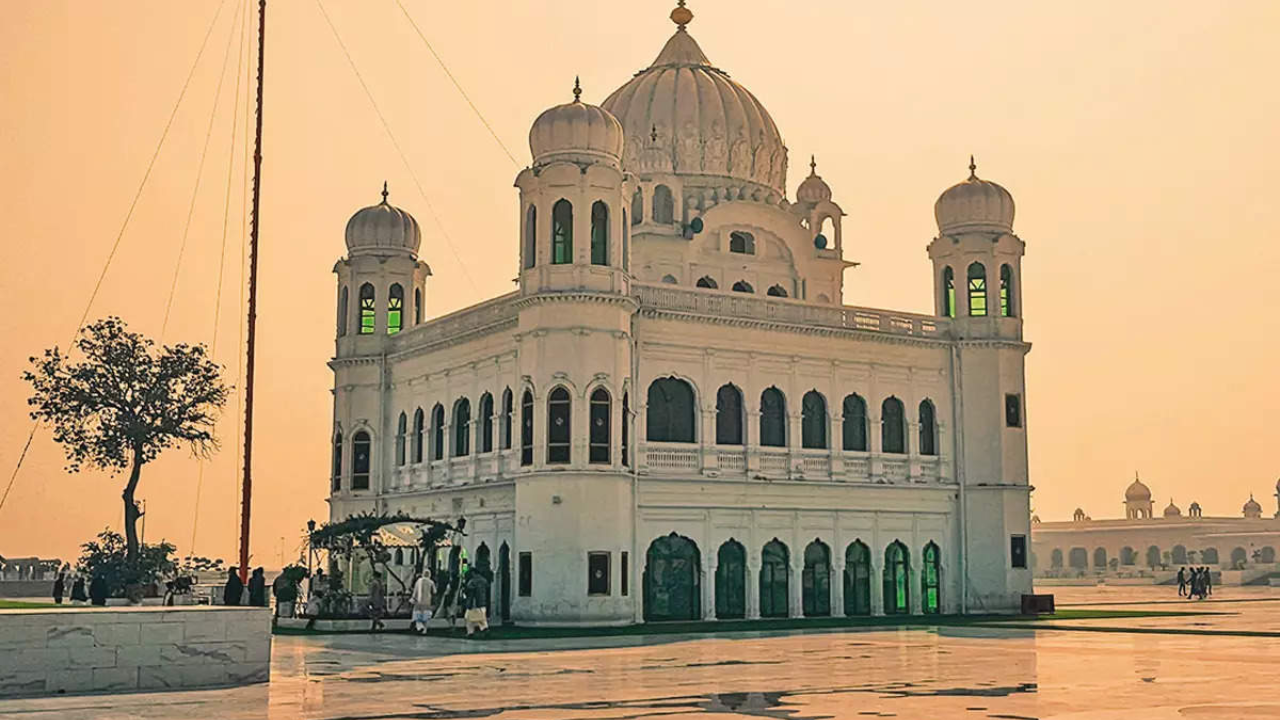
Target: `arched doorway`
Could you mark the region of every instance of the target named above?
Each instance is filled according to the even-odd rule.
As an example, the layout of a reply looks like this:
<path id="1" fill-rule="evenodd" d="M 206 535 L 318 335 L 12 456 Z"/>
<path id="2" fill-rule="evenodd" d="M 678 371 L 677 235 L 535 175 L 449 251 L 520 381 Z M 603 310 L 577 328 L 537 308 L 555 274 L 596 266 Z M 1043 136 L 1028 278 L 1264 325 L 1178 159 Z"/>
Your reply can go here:
<path id="1" fill-rule="evenodd" d="M 1135 550 L 1129 546 L 1125 546 L 1121 549 L 1120 556 L 1120 564 L 1127 566 L 1131 566 L 1136 565 L 1137 560 L 1136 559 L 1137 555 Z"/>
<path id="2" fill-rule="evenodd" d="M 1270 564 L 1275 562 L 1276 554 L 1275 547 L 1267 546 L 1261 549 L 1260 558 L 1260 562 L 1266 564 Z"/>
<path id="3" fill-rule="evenodd" d="M 486 543 L 483 542 L 477 547 L 473 564 L 473 568 L 485 572 L 490 579 L 492 579 L 491 552 Z"/>
<path id="4" fill-rule="evenodd" d="M 802 573 L 802 608 L 805 617 L 823 617 L 831 615 L 830 560 L 830 553 L 826 544 L 816 539 L 806 547 Z"/>
<path id="5" fill-rule="evenodd" d="M 1082 570 L 1087 568 L 1088 560 L 1088 555 L 1086 549 L 1081 547 L 1070 548 L 1068 561 L 1071 568 Z"/>
<path id="6" fill-rule="evenodd" d="M 941 586 L 940 550 L 936 543 L 930 541 L 923 550 L 922 584 L 923 605 L 922 610 L 925 614 L 939 614 L 941 607 L 940 590 Z"/>
<path id="7" fill-rule="evenodd" d="M 510 622 L 510 604 L 511 600 L 510 583 L 511 579 L 510 558 L 510 550 L 507 543 L 503 542 L 499 549 L 498 571 L 499 587 L 500 617 L 503 623 Z"/>
<path id="8" fill-rule="evenodd" d="M 694 541 L 674 533 L 652 541 L 646 555 L 646 564 L 643 576 L 644 608 L 645 621 L 695 620 L 700 618 L 700 554 Z"/>
<path id="9" fill-rule="evenodd" d="M 1218 550 L 1215 548 L 1211 547 L 1203 550 L 1201 554 L 1201 559 L 1204 564 L 1218 564 L 1220 561 Z"/>
<path id="10" fill-rule="evenodd" d="M 1063 551 L 1059 548 L 1054 548 L 1051 554 L 1051 568 L 1055 569 L 1059 569 L 1063 567 Z"/>
<path id="11" fill-rule="evenodd" d="M 870 583 L 871 567 L 869 548 L 859 540 L 856 540 L 846 548 L 846 560 L 844 574 L 844 611 L 847 616 L 871 615 Z"/>
<path id="12" fill-rule="evenodd" d="M 1171 559 L 1174 564 L 1180 564 L 1178 565 L 1186 564 L 1188 561 L 1187 551 L 1184 545 L 1179 544 L 1174 546 Z"/>
<path id="13" fill-rule="evenodd" d="M 1099 547 L 1094 549 L 1093 562 L 1094 569 L 1106 569 L 1108 563 L 1107 552 L 1105 548 Z"/>
<path id="14" fill-rule="evenodd" d="M 788 599 L 789 553 L 785 544 L 775 538 L 762 549 L 760 576 L 760 617 L 788 617 Z"/>
<path id="15" fill-rule="evenodd" d="M 909 567 L 909 557 L 907 547 L 900 541 L 895 541 L 886 548 L 883 573 L 884 595 L 884 611 L 886 615 L 909 614 L 910 610 Z"/>
<path id="16" fill-rule="evenodd" d="M 1246 550 L 1242 547 L 1235 547 L 1231 553 L 1231 564 L 1233 568 L 1240 568 L 1247 562 L 1248 556 Z"/>
<path id="17" fill-rule="evenodd" d="M 1148 547 L 1146 554 L 1146 566 L 1152 569 L 1161 566 L 1161 552 L 1158 546 L 1152 545 Z"/>
<path id="18" fill-rule="evenodd" d="M 731 538 L 722 544 L 718 551 L 715 583 L 716 599 L 716 618 L 721 619 L 740 619 L 745 617 L 746 611 L 746 561 L 745 548 L 738 542 Z"/>

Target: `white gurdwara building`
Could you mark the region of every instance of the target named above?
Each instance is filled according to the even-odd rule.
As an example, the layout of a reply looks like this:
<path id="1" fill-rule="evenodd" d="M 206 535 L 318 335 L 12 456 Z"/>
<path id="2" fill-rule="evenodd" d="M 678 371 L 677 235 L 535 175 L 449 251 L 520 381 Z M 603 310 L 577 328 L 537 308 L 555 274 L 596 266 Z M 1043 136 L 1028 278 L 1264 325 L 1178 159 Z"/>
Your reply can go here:
<path id="1" fill-rule="evenodd" d="M 1016 611 L 1031 588 L 1029 521 L 1020 271 L 1024 244 L 1013 232 L 1014 203 L 1007 190 L 974 174 L 944 192 L 934 205 L 939 234 L 928 244 L 937 309 L 931 316 L 843 305 L 843 212 L 814 168 L 787 199 L 787 149 L 767 110 L 747 89 L 710 63 L 686 28 L 693 15 L 682 4 L 671 14 L 678 27 L 654 61 L 597 106 L 575 99 L 542 112 L 529 131 L 532 165 L 519 173 L 518 290 L 436 319 L 425 319 L 423 297 L 430 270 L 418 257 L 421 230 L 412 216 L 386 202 L 357 211 L 346 227 L 347 257 L 339 260 L 330 517 L 371 511 L 467 519 L 466 549 L 474 563 L 495 572 L 494 614 L 525 624 L 621 624 L 662 620 Z"/>

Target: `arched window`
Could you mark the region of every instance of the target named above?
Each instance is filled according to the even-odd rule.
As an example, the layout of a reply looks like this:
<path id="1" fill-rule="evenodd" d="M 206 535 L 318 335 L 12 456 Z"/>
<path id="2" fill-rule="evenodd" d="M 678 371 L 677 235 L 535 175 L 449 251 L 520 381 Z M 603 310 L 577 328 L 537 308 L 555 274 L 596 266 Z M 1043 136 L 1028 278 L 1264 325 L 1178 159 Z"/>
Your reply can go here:
<path id="1" fill-rule="evenodd" d="M 547 459 L 548 464 L 561 464 L 570 462 L 571 422 L 571 399 L 568 391 L 562 387 L 557 387 L 548 396 Z"/>
<path id="2" fill-rule="evenodd" d="M 816 538 L 805 549 L 802 573 L 802 609 L 805 617 L 824 617 L 831 615 L 830 560 L 830 553 L 827 545 Z"/>
<path id="3" fill-rule="evenodd" d="M 802 447 L 809 449 L 827 449 L 827 429 L 828 419 L 825 398 L 814 389 L 805 394 L 802 400 Z"/>
<path id="4" fill-rule="evenodd" d="M 651 442 L 672 442 L 691 443 L 695 442 L 695 406 L 693 389 L 689 383 L 673 377 L 657 379 L 649 386 L 648 395 L 646 438 Z"/>
<path id="5" fill-rule="evenodd" d="M 494 426 L 494 413 L 493 396 L 486 391 L 481 397 L 479 405 L 479 418 L 481 426 L 481 432 L 478 444 L 480 453 L 491 453 L 494 448 L 493 436 Z"/>
<path id="6" fill-rule="evenodd" d="M 1201 559 L 1204 564 L 1218 564 L 1220 561 L 1218 550 L 1216 548 L 1210 547 L 1201 551 Z M 1130 561 L 1129 565 L 1135 564 Z"/>
<path id="7" fill-rule="evenodd" d="M 922 585 L 923 605 L 922 610 L 924 614 L 939 614 L 941 606 L 940 587 L 940 549 L 934 542 L 929 542 L 923 550 Z"/>
<path id="8" fill-rule="evenodd" d="M 633 194 L 631 205 L 631 224 L 636 225 L 641 223 L 643 218 L 643 198 L 641 190 L 638 187 Z"/>
<path id="9" fill-rule="evenodd" d="M 843 450 L 864 452 L 868 450 L 867 436 L 867 413 L 865 400 L 856 394 L 850 394 L 844 398 L 842 410 L 843 426 Z"/>
<path id="10" fill-rule="evenodd" d="M 956 310 L 955 301 L 955 288 L 954 271 L 949 265 L 943 270 L 941 295 L 943 305 L 941 314 L 945 317 L 955 317 Z"/>
<path id="11" fill-rule="evenodd" d="M 468 398 L 460 398 L 455 403 L 452 414 L 453 436 L 453 457 L 460 457 L 468 455 L 470 451 L 469 442 L 470 438 L 471 408 Z"/>
<path id="12" fill-rule="evenodd" d="M 573 262 L 573 211 L 572 204 L 566 199 L 560 199 L 553 207 L 552 230 L 552 264 L 569 264 Z"/>
<path id="13" fill-rule="evenodd" d="M 501 443 L 502 449 L 507 450 L 511 449 L 512 445 L 512 417 L 514 412 L 513 405 L 513 395 L 509 387 L 503 391 L 502 408 L 502 438 Z"/>
<path id="14" fill-rule="evenodd" d="M 980 263 L 974 262 L 968 268 L 967 276 L 968 280 L 969 308 L 969 316 L 987 316 L 987 287 L 985 267 Z"/>
<path id="15" fill-rule="evenodd" d="M 771 386 L 762 392 L 761 403 L 760 445 L 767 447 L 786 447 L 786 427 L 787 421 L 785 397 L 779 389 Z"/>
<path id="16" fill-rule="evenodd" d="M 335 435 L 333 441 L 332 476 L 332 487 L 335 492 L 341 490 L 341 480 L 343 465 L 343 433 L 339 430 Z"/>
<path id="17" fill-rule="evenodd" d="M 1158 546 L 1153 545 L 1148 547 L 1146 554 L 1146 563 L 1149 568 L 1154 569 L 1162 564 L 1161 561 L 1161 552 Z M 1243 554 L 1242 549 L 1240 554 Z M 1233 562 L 1234 560 L 1234 553 L 1233 555 Z"/>
<path id="18" fill-rule="evenodd" d="M 1108 558 L 1106 548 L 1099 547 L 1094 549 L 1093 560 L 1093 567 L 1100 569 L 1106 569 L 1108 564 Z"/>
<path id="19" fill-rule="evenodd" d="M 934 404 L 928 399 L 924 399 L 919 406 L 919 454 L 931 456 L 937 454 L 937 435 L 936 414 Z"/>
<path id="20" fill-rule="evenodd" d="M 753 287 L 746 281 L 741 280 L 734 283 L 731 289 L 735 292 L 750 293 L 754 293 Z"/>
<path id="21" fill-rule="evenodd" d="M 624 393 L 622 400 L 621 447 L 621 461 L 624 466 L 628 466 L 629 454 L 630 425 L 631 421 L 629 406 L 629 393 Z"/>
<path id="22" fill-rule="evenodd" d="M 1013 317 L 1016 315 L 1014 301 L 1014 286 L 1013 273 L 1011 267 L 1007 264 L 1003 264 L 1000 270 L 1000 315 L 1003 317 Z"/>
<path id="23" fill-rule="evenodd" d="M 535 267 L 536 263 L 537 247 L 537 215 L 536 206 L 530 205 L 526 211 L 525 233 L 524 256 L 524 267 L 527 269 Z"/>
<path id="24" fill-rule="evenodd" d="M 729 249 L 731 253 L 748 254 L 755 254 L 755 246 L 754 237 L 751 233 L 743 231 L 735 231 L 730 233 Z"/>
<path id="25" fill-rule="evenodd" d="M 347 334 L 347 321 L 349 309 L 349 289 L 344 285 L 340 290 L 339 295 L 337 325 L 337 336 L 342 337 Z"/>
<path id="26" fill-rule="evenodd" d="M 396 283 L 391 285 L 388 295 L 387 334 L 395 334 L 400 332 L 403 326 L 404 295 L 403 288 L 400 284 Z"/>
<path id="27" fill-rule="evenodd" d="M 602 201 L 595 201 L 592 206 L 591 217 L 591 263 L 595 265 L 608 265 L 609 215 L 608 206 Z"/>
<path id="28" fill-rule="evenodd" d="M 671 191 L 666 185 L 657 185 L 654 190 L 652 204 L 653 222 L 661 224 L 670 224 L 674 222 L 674 199 Z"/>
<path id="29" fill-rule="evenodd" d="M 788 617 L 789 569 L 789 553 L 786 545 L 776 538 L 764 546 L 761 556 L 761 565 L 759 582 L 760 604 L 760 617 Z"/>
<path id="30" fill-rule="evenodd" d="M 1059 569 L 1063 567 L 1064 558 L 1063 551 L 1059 548 L 1054 548 L 1051 554 L 1051 569 Z"/>
<path id="31" fill-rule="evenodd" d="M 533 412 L 534 406 L 532 392 L 527 389 L 522 396 L 521 423 L 521 466 L 528 466 L 533 464 Z"/>
<path id="32" fill-rule="evenodd" d="M 700 553 L 696 544 L 687 538 L 673 534 L 655 539 L 650 545 L 646 555 L 642 578 L 644 619 L 650 621 L 684 620 L 688 621 L 701 619 L 701 564 Z"/>
<path id="33" fill-rule="evenodd" d="M 1186 564 L 1188 561 L 1187 551 L 1185 545 L 1178 544 L 1173 547 L 1171 555 L 1171 561 L 1175 564 Z M 1105 561 L 1102 566 L 1105 567 Z"/>
<path id="34" fill-rule="evenodd" d="M 740 619 L 746 616 L 746 557 L 745 548 L 738 542 L 731 538 L 721 545 L 717 554 L 717 563 L 715 577 L 716 619 Z"/>
<path id="35" fill-rule="evenodd" d="M 890 397 L 883 401 L 881 410 L 882 436 L 881 451 L 885 453 L 906 453 L 905 432 L 905 415 L 903 403 L 895 397 Z"/>
<path id="36" fill-rule="evenodd" d="M 408 425 L 407 415 L 402 411 L 398 417 L 396 440 L 396 463 L 397 467 L 405 466 L 406 461 L 406 444 Z"/>
<path id="37" fill-rule="evenodd" d="M 590 399 L 589 463 L 610 463 L 611 413 L 611 399 L 607 390 L 600 386 L 592 394 Z"/>
<path id="38" fill-rule="evenodd" d="M 444 458 L 445 442 L 445 413 L 442 405 L 436 404 L 433 409 L 432 414 L 432 442 L 433 446 L 432 453 L 433 460 L 440 460 Z"/>
<path id="39" fill-rule="evenodd" d="M 425 420 L 424 411 L 419 407 L 415 412 L 413 422 L 412 458 L 414 463 L 420 463 L 424 460 Z"/>
<path id="40" fill-rule="evenodd" d="M 371 334 L 375 333 L 376 317 L 376 306 L 375 291 L 373 285 L 369 283 L 363 283 L 359 289 L 360 321 L 359 334 Z"/>
<path id="41" fill-rule="evenodd" d="M 859 540 L 856 540 L 847 547 L 844 575 L 844 606 L 846 616 L 871 615 L 871 555 L 869 547 Z"/>
<path id="42" fill-rule="evenodd" d="M 661 277 L 661 282 L 667 284 L 677 284 L 678 282 L 677 278 L 672 275 L 668 274 Z"/>
<path id="43" fill-rule="evenodd" d="M 780 297 L 787 298 L 788 294 L 785 288 L 778 284 L 776 284 L 767 289 L 767 296 Z"/>
<path id="44" fill-rule="evenodd" d="M 716 441 L 717 445 L 743 445 L 743 432 L 744 420 L 742 392 L 734 384 L 725 384 L 717 391 Z"/>
<path id="45" fill-rule="evenodd" d="M 714 279 L 709 276 L 704 276 L 696 282 L 696 286 L 700 288 L 717 289 L 718 285 Z"/>
<path id="46" fill-rule="evenodd" d="M 883 571 L 884 599 L 884 611 L 885 615 L 906 614 L 910 613 L 910 590 L 909 586 L 910 566 L 907 548 L 901 541 L 895 541 L 886 548 Z"/>
<path id="47" fill-rule="evenodd" d="M 397 566 L 404 566 L 404 555 L 403 548 L 396 548 L 394 555 L 393 564 Z"/>
<path id="48" fill-rule="evenodd" d="M 423 319 L 422 310 L 422 292 L 421 288 L 415 288 L 414 293 L 414 325 L 421 324 Z"/>
<path id="49" fill-rule="evenodd" d="M 371 440 L 369 434 L 364 431 L 359 431 L 353 437 L 352 486 L 352 490 L 369 490 L 371 458 Z"/>

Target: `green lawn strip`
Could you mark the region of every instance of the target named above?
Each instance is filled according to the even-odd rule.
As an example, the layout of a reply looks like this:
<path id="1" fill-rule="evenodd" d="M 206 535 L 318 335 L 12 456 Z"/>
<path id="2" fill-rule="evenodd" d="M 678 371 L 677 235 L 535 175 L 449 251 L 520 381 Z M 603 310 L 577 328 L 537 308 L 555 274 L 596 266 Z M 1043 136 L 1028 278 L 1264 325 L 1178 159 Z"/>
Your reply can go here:
<path id="1" fill-rule="evenodd" d="M 1068 610 L 1045 616 L 998 615 L 880 616 L 849 618 L 780 618 L 774 619 L 647 623 L 635 625 L 599 627 L 559 627 L 493 626 L 485 636 L 473 639 L 482 640 L 550 639 L 687 634 L 713 634 L 799 630 L 852 630 L 866 628 L 915 628 L 967 626 L 980 627 L 1000 627 L 1017 623 L 1033 626 L 1048 620 L 1070 620 L 1193 616 L 1213 613 L 1191 612 L 1119 610 Z M 368 630 L 334 630 L 328 631 L 278 627 L 273 632 L 278 635 L 368 634 Z M 431 629 L 427 636 L 464 638 L 461 622 L 455 631 L 439 628 Z M 407 629 L 384 634 L 410 634 Z"/>
<path id="2" fill-rule="evenodd" d="M 0 609 L 30 609 L 57 608 L 68 607 L 63 605 L 59 605 L 52 603 L 40 603 L 20 601 L 4 600 L 0 600 Z"/>
<path id="3" fill-rule="evenodd" d="M 1057 607 L 1082 607 L 1105 606 L 1148 605 L 1186 605 L 1190 602 L 1194 606 L 1209 604 L 1230 603 L 1280 602 L 1280 596 L 1269 598 L 1228 598 L 1199 601 L 1190 601 L 1183 599 L 1150 600 L 1140 601 L 1113 601 L 1109 602 L 1099 601 L 1064 603 L 1059 603 Z"/>

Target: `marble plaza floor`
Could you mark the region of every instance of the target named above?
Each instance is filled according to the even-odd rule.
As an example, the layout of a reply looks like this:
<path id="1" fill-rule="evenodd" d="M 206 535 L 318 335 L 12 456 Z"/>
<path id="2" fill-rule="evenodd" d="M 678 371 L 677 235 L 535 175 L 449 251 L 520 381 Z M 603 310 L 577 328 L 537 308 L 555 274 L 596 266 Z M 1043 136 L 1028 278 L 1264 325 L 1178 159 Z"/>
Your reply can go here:
<path id="1" fill-rule="evenodd" d="M 304 718 L 348 720 L 483 718 L 497 720 L 629 720 L 643 718 L 772 718 L 792 720 L 886 717 L 898 718 L 1204 720 L 1280 717 L 1280 589 L 1222 588 L 1213 602 L 1184 604 L 1219 614 L 1209 616 L 1050 621 L 1050 629 L 979 627 L 774 634 L 740 633 L 729 636 L 630 636 L 609 638 L 470 642 L 399 635 L 276 637 L 271 684 L 236 689 L 150 694 L 104 695 L 0 701 L 0 718 L 78 720 L 140 718 Z M 1061 605 L 1104 602 L 1123 609 L 1182 610 L 1172 589 L 1163 588 L 1112 589 L 1052 588 Z M 1278 636 L 1246 636 L 1238 633 L 1261 630 Z"/>

